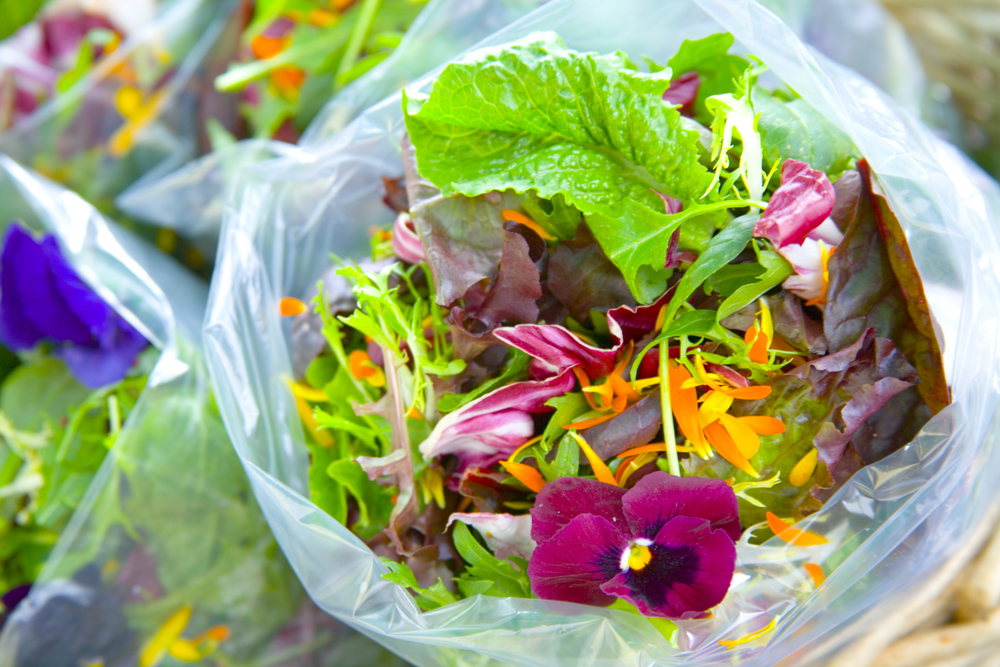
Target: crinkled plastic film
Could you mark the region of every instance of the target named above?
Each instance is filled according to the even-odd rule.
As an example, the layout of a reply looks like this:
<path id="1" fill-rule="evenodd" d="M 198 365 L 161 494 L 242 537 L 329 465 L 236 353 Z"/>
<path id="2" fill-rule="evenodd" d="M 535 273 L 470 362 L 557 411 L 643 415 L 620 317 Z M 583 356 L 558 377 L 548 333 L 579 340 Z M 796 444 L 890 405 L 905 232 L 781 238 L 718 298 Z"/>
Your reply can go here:
<path id="1" fill-rule="evenodd" d="M 773 540 L 760 547 L 740 546 L 737 572 L 729 595 L 708 620 L 682 622 L 678 648 L 673 648 L 643 619 L 616 611 L 538 600 L 475 597 L 422 614 L 406 591 L 381 579 L 384 567 L 360 540 L 309 501 L 306 489 L 306 446 L 286 378 L 292 374 L 289 324 L 278 317 L 277 300 L 284 296 L 304 296 L 330 262 L 328 253 L 360 258 L 368 251 L 367 227 L 392 220 L 379 195 L 380 177 L 402 175 L 399 146 L 403 130 L 398 95 L 370 109 L 321 149 L 245 170 L 230 199 L 205 326 L 207 360 L 223 418 L 274 533 L 310 595 L 319 606 L 419 665 L 514 664 L 524 666 L 722 664 L 793 665 L 816 663 L 865 630 L 914 584 L 925 579 L 964 543 L 989 510 L 1000 470 L 996 417 L 1000 388 L 997 317 L 1000 312 L 997 224 L 1000 188 L 865 78 L 806 47 L 773 13 L 751 0 L 629 0 L 615 3 L 554 1 L 484 42 L 499 45 L 541 29 L 559 32 L 571 48 L 666 59 L 684 40 L 724 30 L 734 33 L 738 49 L 761 58 L 779 78 L 851 136 L 872 167 L 904 227 L 941 331 L 954 404 L 935 417 L 909 446 L 854 476 L 804 527 L 829 538 L 829 545 L 804 549 Z M 736 639 L 763 628 L 777 618 L 773 632 L 727 652 L 717 641 Z M 824 585 L 814 589 L 802 564 L 819 563 L 829 575 Z"/>
<path id="2" fill-rule="evenodd" d="M 191 637 L 213 626 L 225 625 L 230 636 L 219 648 L 232 660 L 258 660 L 287 667 L 318 664 L 316 660 L 338 660 L 340 665 L 397 665 L 395 656 L 357 641 L 362 639 L 312 606 L 282 555 L 258 507 L 214 405 L 201 350 L 201 328 L 208 288 L 161 252 L 102 217 L 79 196 L 0 155 L 0 192 L 31 228 L 55 234 L 73 266 L 93 288 L 161 351 L 144 389 L 28 596 L 9 618 L 0 637 L 0 667 L 43 667 L 38 656 L 25 657 L 24 644 L 46 638 L 62 649 L 59 665 L 94 657 L 71 655 L 71 648 L 88 626 L 96 636 L 113 632 L 114 621 L 87 604 L 38 623 L 32 617 L 52 595 L 77 596 L 73 583 L 84 568 L 101 572 L 102 588 L 85 588 L 86 596 L 102 596 L 123 570 L 137 563 L 142 582 L 156 581 L 163 593 L 139 600 L 133 589 L 126 591 L 124 611 L 132 637 L 119 636 L 117 667 L 135 665 L 141 650 L 167 618 L 188 604 L 193 612 L 184 637 Z M 198 664 L 215 665 L 218 655 L 210 655 Z M 147 558 L 133 558 L 140 550 Z"/>
<path id="3" fill-rule="evenodd" d="M 224 99 L 214 92 L 212 82 L 235 52 L 239 31 L 239 0 L 172 0 L 161 3 L 158 17 L 133 33 L 113 52 L 100 60 L 88 74 L 67 90 L 51 98 L 31 114 L 0 134 L 0 152 L 35 170 L 53 177 L 102 207 L 111 205 L 113 197 L 141 177 L 155 179 L 183 165 L 205 148 L 202 114 L 208 112 L 226 122 L 236 114 L 236 98 Z M 116 103 L 116 94 L 125 86 L 138 87 L 151 111 L 133 123 L 124 118 Z M 135 132 L 131 144 L 122 152 L 112 148 L 115 132 L 132 123 Z"/>
<path id="4" fill-rule="evenodd" d="M 431 0 L 405 34 L 401 43 L 386 60 L 336 94 L 323 108 L 301 137 L 300 146 L 314 146 L 327 142 L 363 111 L 395 91 L 539 6 L 545 0 Z M 170 173 L 157 178 L 146 178 L 121 193 L 115 201 L 117 207 L 136 219 L 172 229 L 194 241 L 205 254 L 214 256 L 227 193 L 240 167 L 277 157 L 292 156 L 298 148 L 283 142 L 260 139 L 247 139 L 199 158 Z"/>

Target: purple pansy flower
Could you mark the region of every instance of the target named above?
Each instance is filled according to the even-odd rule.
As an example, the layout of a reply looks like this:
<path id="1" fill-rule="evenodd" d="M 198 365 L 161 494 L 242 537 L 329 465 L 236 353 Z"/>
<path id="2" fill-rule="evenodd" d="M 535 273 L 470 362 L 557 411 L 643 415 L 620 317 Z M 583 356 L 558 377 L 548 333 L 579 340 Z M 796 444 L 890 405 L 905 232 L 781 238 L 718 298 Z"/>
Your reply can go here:
<path id="1" fill-rule="evenodd" d="M 722 602 L 730 586 L 736 563 L 735 541 L 741 534 L 737 498 L 725 481 L 693 477 L 683 478 L 657 471 L 642 478 L 630 491 L 591 479 L 566 477 L 547 484 L 538 495 L 532 513 L 532 537 L 537 543 L 528 567 L 533 592 L 541 598 L 601 606 L 611 605 L 617 596 L 635 605 L 644 615 L 673 618 L 692 618 Z"/>
<path id="2" fill-rule="evenodd" d="M 54 237 L 48 234 L 39 241 L 20 225 L 14 223 L 6 233 L 0 253 L 0 342 L 13 350 L 27 350 L 44 341 L 55 343 L 55 353 L 62 358 L 73 375 L 88 387 L 96 388 L 119 381 L 124 377 L 138 355 L 147 345 L 146 339 L 86 285 L 64 258 Z"/>

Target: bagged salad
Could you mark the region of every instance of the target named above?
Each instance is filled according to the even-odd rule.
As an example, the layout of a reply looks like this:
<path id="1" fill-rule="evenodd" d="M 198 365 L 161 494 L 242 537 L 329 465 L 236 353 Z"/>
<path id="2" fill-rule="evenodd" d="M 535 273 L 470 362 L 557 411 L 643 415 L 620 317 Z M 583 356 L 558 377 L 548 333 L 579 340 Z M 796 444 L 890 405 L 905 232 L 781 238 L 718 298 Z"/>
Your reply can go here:
<path id="1" fill-rule="evenodd" d="M 2 157 L 0 185 L 5 199 L 21 210 L 21 222 L 6 225 L 0 263 L 0 337 L 19 353 L 20 364 L 10 371 L 0 389 L 3 485 L 0 489 L 3 534 L 0 666 L 55 667 L 83 665 L 226 664 L 251 660 L 291 666 L 338 659 L 345 664 L 396 664 L 396 659 L 318 611 L 305 597 L 254 502 L 214 406 L 198 347 L 206 288 L 168 257 L 105 219 L 76 195 Z"/>
<path id="2" fill-rule="evenodd" d="M 897 595 L 943 560 L 979 520 L 996 467 L 992 437 L 994 345 L 974 343 L 968 331 L 987 331 L 997 306 L 995 275 L 964 270 L 966 253 L 988 259 L 998 250 L 988 206 L 996 203 L 996 189 L 862 79 L 807 50 L 775 16 L 752 2 L 703 2 L 654 8 L 638 1 L 624 10 L 555 3 L 491 39 L 492 48 L 473 53 L 369 112 L 315 160 L 277 162 L 245 173 L 225 236 L 206 329 L 210 365 L 225 420 L 266 514 L 303 581 L 324 609 L 376 633 L 396 651 L 403 640 L 427 647 L 426 663 L 459 658 L 448 649 L 519 664 L 569 663 L 582 657 L 624 664 L 806 661 L 837 648 Z M 301 415 L 309 465 L 287 443 L 299 440 L 293 413 Z M 312 316 L 307 310 L 315 279 L 325 268 Z M 335 560 L 345 566 L 331 574 L 319 564 Z"/>

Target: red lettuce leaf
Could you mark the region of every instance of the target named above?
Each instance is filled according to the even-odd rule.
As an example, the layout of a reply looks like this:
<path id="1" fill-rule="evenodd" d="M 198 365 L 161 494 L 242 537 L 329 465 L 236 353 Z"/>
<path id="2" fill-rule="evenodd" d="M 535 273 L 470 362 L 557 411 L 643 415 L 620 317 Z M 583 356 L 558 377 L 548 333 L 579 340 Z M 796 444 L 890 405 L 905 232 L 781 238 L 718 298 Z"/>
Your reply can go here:
<path id="1" fill-rule="evenodd" d="M 824 313 L 824 329 L 831 351 L 838 351 L 850 344 L 867 328 L 874 328 L 879 337 L 891 339 L 914 365 L 920 377 L 919 392 L 935 415 L 951 401 L 944 373 L 940 347 L 922 283 L 899 222 L 890 209 L 884 196 L 878 193 L 868 164 L 861 160 L 858 164 L 860 187 L 841 187 L 845 196 L 856 193 L 855 200 L 838 202 L 839 224 L 846 224 L 845 238 L 831 258 L 829 264 L 829 282 Z"/>
<path id="2" fill-rule="evenodd" d="M 533 323 L 537 321 L 539 312 L 536 300 L 542 296 L 539 272 L 532 259 L 529 244 L 522 235 L 504 230 L 502 252 L 497 278 L 487 291 L 483 300 L 476 308 L 471 308 L 466 298 L 466 305 L 470 315 L 491 328 L 504 323 L 513 324 Z"/>
<path id="3" fill-rule="evenodd" d="M 558 301 L 564 305 L 576 320 L 585 321 L 592 309 L 603 311 L 623 305 L 634 306 L 636 303 L 621 272 L 608 258 L 587 226 L 581 223 L 578 227 L 574 239 L 559 244 L 552 253 L 548 265 L 548 288 Z"/>

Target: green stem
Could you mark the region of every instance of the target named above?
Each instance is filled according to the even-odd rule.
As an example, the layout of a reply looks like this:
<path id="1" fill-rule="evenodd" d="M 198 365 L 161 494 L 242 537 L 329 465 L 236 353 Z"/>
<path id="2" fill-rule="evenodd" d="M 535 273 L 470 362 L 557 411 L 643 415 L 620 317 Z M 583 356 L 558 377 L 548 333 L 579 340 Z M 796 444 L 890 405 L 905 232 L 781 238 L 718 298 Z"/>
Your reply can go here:
<path id="1" fill-rule="evenodd" d="M 668 341 L 664 339 L 659 348 L 659 370 L 661 390 L 661 405 L 663 426 L 669 470 L 674 476 L 680 476 L 679 465 L 673 420 L 670 404 L 669 373 L 669 348 Z"/>
<path id="2" fill-rule="evenodd" d="M 335 81 L 340 85 L 340 79 L 355 65 L 364 42 L 370 30 L 380 6 L 382 0 L 363 0 L 358 16 L 357 21 L 353 27 L 348 43 L 337 70 Z"/>

